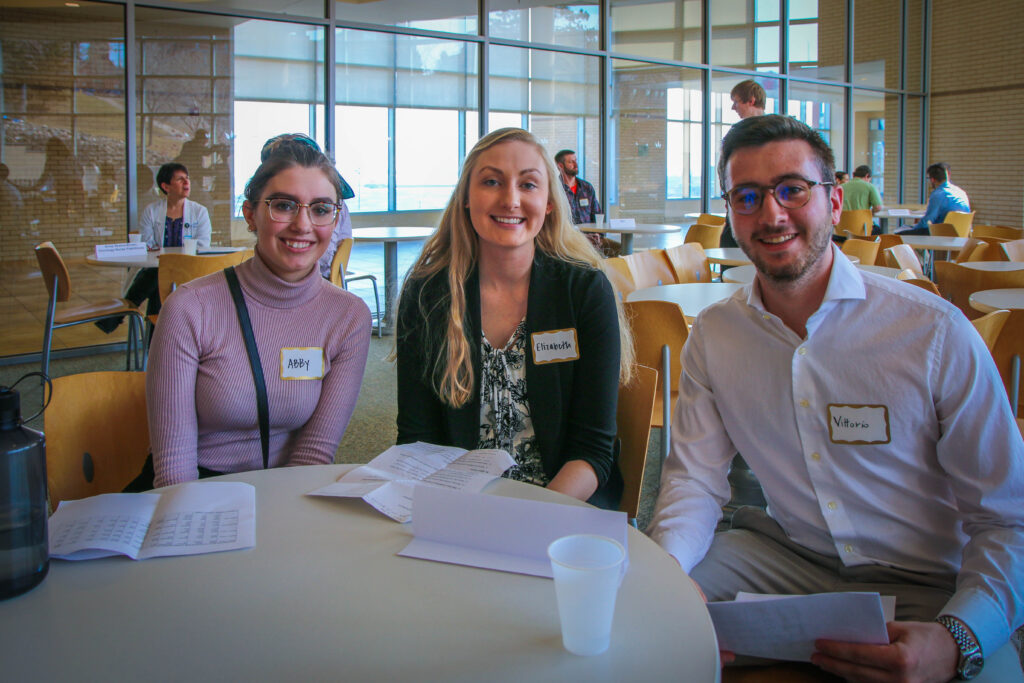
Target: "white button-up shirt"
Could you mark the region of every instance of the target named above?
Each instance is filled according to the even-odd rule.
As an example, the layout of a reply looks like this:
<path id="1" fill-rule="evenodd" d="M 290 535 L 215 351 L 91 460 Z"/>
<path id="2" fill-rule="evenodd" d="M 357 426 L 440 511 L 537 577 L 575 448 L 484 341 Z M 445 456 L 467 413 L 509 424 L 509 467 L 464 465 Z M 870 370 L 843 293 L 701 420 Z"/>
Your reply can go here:
<path id="1" fill-rule="evenodd" d="M 846 565 L 880 564 L 925 573 L 958 574 L 957 592 L 942 612 L 957 615 L 973 629 L 987 654 L 1003 643 L 1024 618 L 1024 444 L 1010 411 L 1006 393 L 988 350 L 963 314 L 949 303 L 921 289 L 856 269 L 837 251 L 823 303 L 807 322 L 805 340 L 764 308 L 757 282 L 698 315 L 683 351 L 683 367 L 672 427 L 672 450 L 663 470 L 660 494 L 649 533 L 689 571 L 706 554 L 729 491 L 727 472 L 734 453 L 741 453 L 762 484 L 770 513 L 792 540 L 816 552 L 838 558 Z"/>

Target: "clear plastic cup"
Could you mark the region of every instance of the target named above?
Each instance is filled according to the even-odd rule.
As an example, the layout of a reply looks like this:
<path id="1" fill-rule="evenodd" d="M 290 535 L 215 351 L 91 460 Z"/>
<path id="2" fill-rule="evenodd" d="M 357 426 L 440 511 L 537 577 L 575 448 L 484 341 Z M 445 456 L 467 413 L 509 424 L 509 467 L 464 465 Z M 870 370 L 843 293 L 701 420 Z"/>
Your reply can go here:
<path id="1" fill-rule="evenodd" d="M 184 254 L 195 255 L 197 252 L 197 244 L 198 240 L 194 238 L 184 238 L 182 244 L 183 244 L 182 253 Z"/>
<path id="2" fill-rule="evenodd" d="M 548 554 L 551 561 L 564 648 L 571 653 L 584 656 L 598 655 L 608 650 L 617 592 L 622 579 L 625 551 L 622 545 L 613 539 L 596 535 L 571 535 L 556 540 L 549 545 Z"/>
<path id="3" fill-rule="evenodd" d="M 137 243 L 141 241 L 141 234 L 136 232 L 128 233 L 128 239 L 129 243 Z"/>
<path id="4" fill-rule="evenodd" d="M 604 214 L 594 214 L 593 217 L 597 227 L 599 228 L 603 226 L 605 217 Z"/>

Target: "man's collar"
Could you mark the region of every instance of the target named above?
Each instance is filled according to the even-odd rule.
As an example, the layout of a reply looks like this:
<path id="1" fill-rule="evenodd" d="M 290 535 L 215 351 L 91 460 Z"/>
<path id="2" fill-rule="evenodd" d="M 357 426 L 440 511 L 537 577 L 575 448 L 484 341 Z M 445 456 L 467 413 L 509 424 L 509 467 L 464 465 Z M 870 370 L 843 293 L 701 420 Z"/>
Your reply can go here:
<path id="1" fill-rule="evenodd" d="M 855 266 L 838 247 L 834 242 L 830 246 L 833 253 L 833 262 L 825 292 L 819 310 L 826 302 L 844 299 L 866 299 L 866 292 L 862 277 Z M 755 278 L 747 297 L 747 304 L 760 311 L 766 311 L 761 294 L 759 278 Z"/>

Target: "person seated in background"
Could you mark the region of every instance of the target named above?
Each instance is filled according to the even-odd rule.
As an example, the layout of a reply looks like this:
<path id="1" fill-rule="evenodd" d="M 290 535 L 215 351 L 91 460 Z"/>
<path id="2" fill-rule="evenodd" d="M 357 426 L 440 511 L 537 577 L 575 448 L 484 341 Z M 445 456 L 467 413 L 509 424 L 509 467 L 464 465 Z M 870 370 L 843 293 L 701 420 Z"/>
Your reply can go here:
<path id="1" fill-rule="evenodd" d="M 941 162 L 929 166 L 926 172 L 927 179 L 932 190 L 929 196 L 925 214 L 920 220 L 908 229 L 895 231 L 900 234 L 923 235 L 929 234 L 929 224 L 942 222 L 948 212 L 952 211 L 971 212 L 969 198 L 964 190 L 949 181 L 949 165 Z"/>
<path id="2" fill-rule="evenodd" d="M 140 215 L 140 240 L 146 243 L 148 250 L 157 251 L 164 247 L 182 247 L 187 236 L 196 239 L 198 247 L 205 248 L 210 246 L 212 228 L 207 208 L 189 198 L 191 187 L 188 169 L 180 163 L 172 162 L 161 166 L 156 176 L 156 183 L 166 198 L 152 203 L 145 207 Z M 162 308 L 159 295 L 158 268 L 142 268 L 135 275 L 124 296 L 137 307 L 147 301 L 146 316 L 158 314 Z M 111 318 L 95 322 L 96 326 L 109 334 L 121 324 L 124 318 Z"/>
<path id="3" fill-rule="evenodd" d="M 730 91 L 730 98 L 732 102 L 732 108 L 742 120 L 750 117 L 764 115 L 767 102 L 767 97 L 764 88 L 756 81 L 752 79 L 747 79 L 736 84 Z"/>
<path id="4" fill-rule="evenodd" d="M 398 443 L 420 441 L 466 448 L 500 448 L 510 453 L 517 463 L 505 475 L 608 507 L 615 507 L 622 490 L 614 450 L 618 385 L 630 376 L 633 357 L 631 337 L 620 306 L 600 265 L 600 257 L 582 234 L 571 226 L 567 201 L 556 170 L 542 145 L 526 130 L 505 127 L 480 139 L 466 159 L 458 182 L 436 231 L 411 269 L 400 298 L 396 337 L 398 381 Z"/>
<path id="5" fill-rule="evenodd" d="M 849 178 L 848 173 L 844 171 L 837 170 L 835 174 L 835 179 L 836 185 L 842 185 L 848 182 Z"/>
<path id="6" fill-rule="evenodd" d="M 842 207 L 843 189 L 834 187 L 833 152 L 817 132 L 792 117 L 769 115 L 739 122 L 723 138 L 718 171 L 737 240 L 758 271 L 753 284 L 698 314 L 685 345 L 668 456 L 649 534 L 674 557 L 711 600 L 733 600 L 738 592 L 800 594 L 840 591 L 867 591 L 896 596 L 896 621 L 888 623 L 889 645 L 872 645 L 819 640 L 811 662 L 846 679 L 947 681 L 956 675 L 967 678 L 991 662 L 991 681 L 1020 680 L 1019 663 L 1007 638 L 1024 623 L 1024 504 L 1024 446 L 991 354 L 965 315 L 942 298 L 853 266 L 829 240 Z M 727 477 L 731 457 L 739 450 L 763 486 L 768 510 L 746 507 L 735 512 L 729 531 L 714 533 L 730 494 Z M 1016 668 L 1015 680 L 1003 677 Z"/>
<path id="7" fill-rule="evenodd" d="M 264 464 L 260 431 L 256 424 L 257 396 L 250 361 L 225 271 L 185 283 L 167 299 L 153 338 L 146 383 L 152 458 L 132 489 L 144 488 L 147 476 L 157 487 L 192 480 L 201 476 L 271 467 L 331 463 L 353 411 L 366 364 L 370 333 L 370 311 L 359 297 L 331 285 L 320 276 L 317 263 L 328 244 L 340 210 L 342 182 L 333 164 L 312 140 L 276 142 L 246 186 L 242 212 L 250 231 L 256 234 L 255 256 L 235 268 L 265 377 L 269 417 L 268 461 Z"/>
<path id="8" fill-rule="evenodd" d="M 866 165 L 860 165 L 853 172 L 853 179 L 843 183 L 843 210 L 861 210 L 870 209 L 873 214 L 878 212 L 883 206 L 877 187 L 870 182 L 871 176 L 871 168 Z M 881 227 L 874 224 L 870 233 L 874 235 L 881 234 Z"/>
<path id="9" fill-rule="evenodd" d="M 604 213 L 593 185 L 579 176 L 578 158 L 573 150 L 564 149 L 557 152 L 554 158 L 564 192 L 568 202 L 570 215 L 569 220 L 576 225 L 596 222 L 596 216 Z M 606 256 L 617 256 L 621 251 L 621 244 L 606 237 L 605 233 L 586 232 L 585 236 L 594 246 Z"/>

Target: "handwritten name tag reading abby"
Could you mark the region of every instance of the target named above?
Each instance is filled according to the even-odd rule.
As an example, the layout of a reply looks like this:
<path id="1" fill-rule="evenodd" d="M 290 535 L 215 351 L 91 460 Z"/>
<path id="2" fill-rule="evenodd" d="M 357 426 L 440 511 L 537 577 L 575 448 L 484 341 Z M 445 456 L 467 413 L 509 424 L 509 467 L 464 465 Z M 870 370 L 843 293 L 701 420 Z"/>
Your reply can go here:
<path id="1" fill-rule="evenodd" d="M 838 444 L 882 444 L 889 443 L 891 439 L 888 410 L 885 405 L 866 405 L 828 404 L 829 430 L 831 441 Z"/>
<path id="2" fill-rule="evenodd" d="M 576 331 L 573 327 L 568 329 L 533 333 L 531 337 L 531 342 L 534 364 L 539 364 L 577 360 L 579 356 L 577 345 Z"/>
<path id="3" fill-rule="evenodd" d="M 281 380 L 301 380 L 322 379 L 324 374 L 324 353 L 321 347 L 301 347 L 297 348 L 281 348 Z"/>

